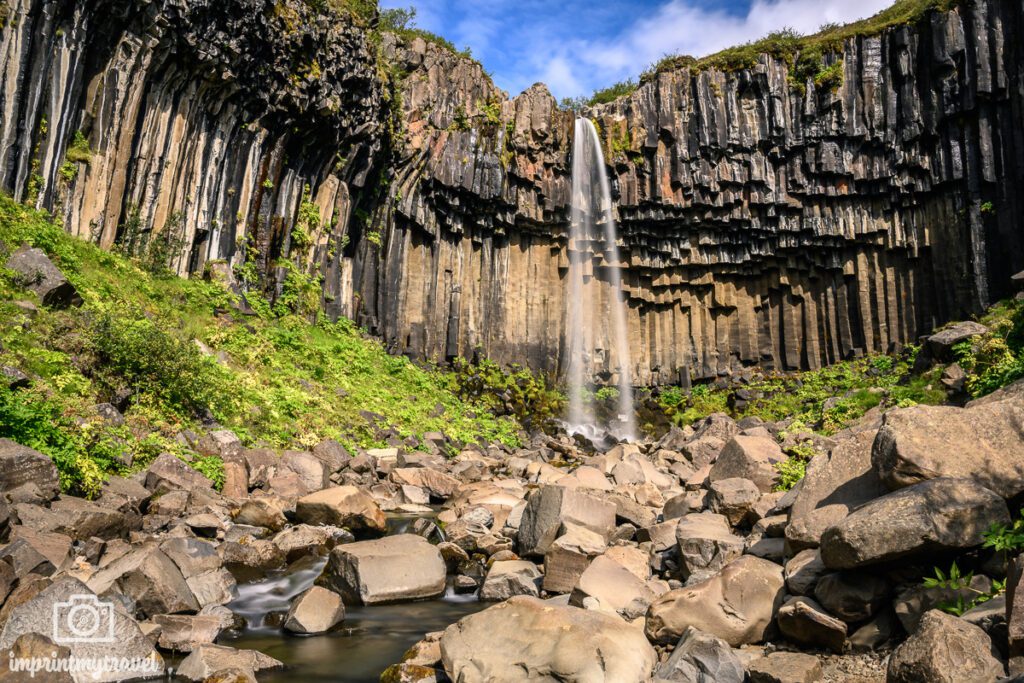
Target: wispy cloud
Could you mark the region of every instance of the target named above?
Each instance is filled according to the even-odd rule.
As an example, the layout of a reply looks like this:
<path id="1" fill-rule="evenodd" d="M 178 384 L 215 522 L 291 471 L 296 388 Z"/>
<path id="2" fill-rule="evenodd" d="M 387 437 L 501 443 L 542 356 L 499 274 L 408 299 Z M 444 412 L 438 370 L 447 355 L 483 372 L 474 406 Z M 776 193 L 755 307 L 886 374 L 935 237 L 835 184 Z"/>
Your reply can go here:
<path id="1" fill-rule="evenodd" d="M 830 22 L 844 23 L 869 16 L 891 4 L 892 0 L 708 0 L 625 0 L 601 3 L 586 0 L 382 0 L 382 6 L 406 6 L 411 2 L 418 8 L 420 25 L 472 50 L 492 72 L 498 85 L 514 94 L 541 80 L 559 97 L 580 95 L 634 76 L 667 53 L 700 56 L 755 39 L 787 26 L 807 34 Z"/>

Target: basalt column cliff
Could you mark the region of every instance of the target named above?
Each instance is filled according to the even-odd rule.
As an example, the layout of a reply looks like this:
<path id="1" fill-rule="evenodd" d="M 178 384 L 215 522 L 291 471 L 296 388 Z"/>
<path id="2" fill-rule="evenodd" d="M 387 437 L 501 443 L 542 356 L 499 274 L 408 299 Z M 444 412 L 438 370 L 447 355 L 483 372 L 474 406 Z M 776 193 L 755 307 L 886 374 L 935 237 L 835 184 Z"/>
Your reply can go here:
<path id="1" fill-rule="evenodd" d="M 309 4 L 295 0 L 190 0 L 44 2 L 9 1 L 3 39 L 0 181 L 9 192 L 63 216 L 69 230 L 111 246 L 133 224 L 145 231 L 181 230 L 185 245 L 177 268 L 184 275 L 223 259 L 273 296 L 293 269 L 323 276 L 324 309 L 359 320 L 397 352 L 436 359 L 477 353 L 554 372 L 564 372 L 570 153 L 574 118 L 540 84 L 512 99 L 493 86 L 480 65 L 419 39 L 379 38 L 344 17 L 319 22 Z M 894 348 L 948 319 L 976 310 L 1006 293 L 1009 275 L 1024 268 L 1022 186 L 1024 163 L 1024 49 L 1010 38 L 1024 31 L 1024 2 L 967 1 L 957 10 L 844 43 L 841 84 L 834 88 L 793 81 L 789 62 L 764 55 L 753 68 L 726 73 L 682 67 L 660 73 L 624 99 L 586 111 L 600 129 L 615 185 L 635 384 L 651 384 L 711 377 L 748 363 L 784 369 L 813 368 L 853 354 Z M 88 161 L 73 162 L 67 152 L 79 134 L 89 143 Z M 605 282 L 609 270 L 596 261 L 592 274 Z M 594 374 L 608 370 L 596 355 Z"/>

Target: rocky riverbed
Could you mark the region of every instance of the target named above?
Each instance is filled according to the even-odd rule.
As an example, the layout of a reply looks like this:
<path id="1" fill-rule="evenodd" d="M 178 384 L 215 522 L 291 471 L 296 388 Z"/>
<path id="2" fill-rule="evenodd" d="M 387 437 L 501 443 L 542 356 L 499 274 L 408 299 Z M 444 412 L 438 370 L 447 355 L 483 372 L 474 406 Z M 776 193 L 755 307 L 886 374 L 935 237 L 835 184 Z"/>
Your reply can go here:
<path id="1" fill-rule="evenodd" d="M 984 547 L 984 533 L 1017 517 L 1024 479 L 1024 381 L 964 406 L 917 406 L 870 413 L 832 438 L 799 432 L 799 426 L 717 414 L 653 442 L 620 444 L 601 454 L 567 437 L 536 436 L 525 449 L 455 445 L 441 433 L 427 434 L 417 446 L 351 452 L 329 440 L 308 451 L 249 449 L 229 430 L 181 434 L 197 454 L 220 456 L 226 464 L 223 489 L 169 453 L 132 478 L 110 478 L 95 501 L 62 495 L 53 461 L 28 447 L 0 439 L 0 510 L 6 541 L 0 550 L 2 680 L 18 680 L 24 658 L 132 658 L 185 680 L 237 681 L 271 679 L 420 681 L 570 680 L 575 681 L 992 681 L 1024 672 L 1024 600 L 1017 591 L 1020 569 L 1012 554 Z M 783 450 L 797 440 L 815 449 L 804 479 L 788 492 L 778 491 Z M 44 680 L 124 680 L 135 674 L 105 669 L 101 674 L 50 672 Z M 936 566 L 945 582 L 924 584 Z M 936 336 L 931 346 L 941 351 L 951 340 Z M 954 582 L 946 571 L 954 560 L 961 577 Z"/>

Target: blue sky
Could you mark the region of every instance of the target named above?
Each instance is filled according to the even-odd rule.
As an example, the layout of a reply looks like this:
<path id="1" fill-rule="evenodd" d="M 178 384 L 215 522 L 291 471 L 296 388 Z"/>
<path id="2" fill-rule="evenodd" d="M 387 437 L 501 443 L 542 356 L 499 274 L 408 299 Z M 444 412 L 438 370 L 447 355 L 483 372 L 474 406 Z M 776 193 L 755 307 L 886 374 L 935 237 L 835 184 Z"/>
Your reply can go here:
<path id="1" fill-rule="evenodd" d="M 417 25 L 446 37 L 460 47 L 470 47 L 473 53 L 493 75 L 497 84 L 514 96 L 537 81 L 545 82 L 558 98 L 591 93 L 595 89 L 634 76 L 666 54 L 684 53 L 699 56 L 761 37 L 786 25 L 808 34 L 826 22 L 847 22 L 868 16 L 891 4 L 893 0 L 430 0 L 380 0 L 381 7 L 417 7 Z"/>

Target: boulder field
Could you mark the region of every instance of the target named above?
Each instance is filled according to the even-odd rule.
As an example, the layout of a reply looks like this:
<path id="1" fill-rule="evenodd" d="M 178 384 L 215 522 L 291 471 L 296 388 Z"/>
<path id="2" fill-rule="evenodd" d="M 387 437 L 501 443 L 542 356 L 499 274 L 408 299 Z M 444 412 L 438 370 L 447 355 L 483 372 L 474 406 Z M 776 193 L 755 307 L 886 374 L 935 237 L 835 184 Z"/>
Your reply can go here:
<path id="1" fill-rule="evenodd" d="M 0 551 L 0 667 L 30 656 L 130 657 L 164 673 L 169 654 L 185 656 L 174 671 L 185 680 L 249 680 L 282 663 L 263 653 L 226 647 L 217 640 L 253 618 L 230 609 L 240 584 L 311 567 L 320 574 L 279 613 L 259 616 L 287 633 L 314 636 L 345 626 L 346 608 L 436 599 L 447 591 L 477 596 L 480 610 L 425 638 L 385 673 L 385 680 L 430 681 L 560 680 L 565 681 L 801 681 L 982 682 L 1024 674 L 1024 602 L 1015 547 L 985 547 L 993 528 L 1010 527 L 1019 514 L 1024 447 L 1024 381 L 962 407 L 911 407 L 871 413 L 831 438 L 805 435 L 816 451 L 802 480 L 789 492 L 780 491 L 778 469 L 791 425 L 716 414 L 653 442 L 620 444 L 601 454 L 567 437 L 535 436 L 526 448 L 460 446 L 437 434 L 416 448 L 401 446 L 350 453 L 330 440 L 307 452 L 248 449 L 226 429 L 192 436 L 197 452 L 223 457 L 228 475 L 222 491 L 180 459 L 165 453 L 132 478 L 111 478 L 95 501 L 60 495 L 54 463 L 28 446 L 0 439 L 0 515 L 5 542 Z M 84 642 L 54 628 L 53 614 L 63 615 L 62 628 L 91 629 L 90 612 L 73 606 L 102 607 L 104 642 Z M 94 680 L 124 680 L 134 676 L 106 671 Z M 389 521 L 396 513 L 415 520 L 400 527 Z M 81 673 L 58 680 L 88 680 Z"/>

